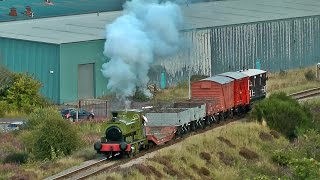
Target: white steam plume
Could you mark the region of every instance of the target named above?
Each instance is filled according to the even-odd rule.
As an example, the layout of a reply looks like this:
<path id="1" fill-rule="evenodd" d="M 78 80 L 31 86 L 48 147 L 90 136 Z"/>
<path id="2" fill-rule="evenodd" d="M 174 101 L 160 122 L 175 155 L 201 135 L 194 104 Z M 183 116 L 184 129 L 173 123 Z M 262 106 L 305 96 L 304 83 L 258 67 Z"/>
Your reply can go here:
<path id="1" fill-rule="evenodd" d="M 137 86 L 138 87 L 145 90 L 149 80 L 148 73 L 150 66 L 156 57 L 163 57 L 172 55 L 179 50 L 181 44 L 181 38 L 179 33 L 179 29 L 182 25 L 183 21 L 182 14 L 179 6 L 170 2 L 160 3 L 155 0 L 134 0 L 126 2 L 124 6 L 124 14 L 116 19 L 112 24 L 106 26 L 106 40 L 104 48 L 104 55 L 110 58 L 110 61 L 102 65 L 102 72 L 105 77 L 108 78 L 108 83 L 107 87 L 119 97 L 125 98 L 134 94 Z"/>

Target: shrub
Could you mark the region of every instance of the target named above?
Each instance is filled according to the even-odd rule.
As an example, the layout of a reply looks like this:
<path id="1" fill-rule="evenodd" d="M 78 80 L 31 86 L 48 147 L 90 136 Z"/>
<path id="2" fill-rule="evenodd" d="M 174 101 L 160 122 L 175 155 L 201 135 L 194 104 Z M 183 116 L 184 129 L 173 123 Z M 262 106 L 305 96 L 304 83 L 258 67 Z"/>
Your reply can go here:
<path id="1" fill-rule="evenodd" d="M 306 80 L 311 81 L 312 81 L 316 79 L 316 76 L 315 71 L 314 73 L 311 69 L 309 70 L 308 71 L 304 73 L 304 75 L 306 79 Z"/>
<path id="2" fill-rule="evenodd" d="M 48 108 L 37 108 L 29 115 L 28 122 L 26 128 L 30 130 L 39 129 L 40 127 L 38 126 L 44 125 L 48 122 L 46 121 L 55 121 L 58 119 L 62 119 L 61 115 L 60 114 L 55 108 L 51 107 L 46 107 Z"/>
<path id="3" fill-rule="evenodd" d="M 304 159 L 295 159 L 291 162 L 290 166 L 293 171 L 293 178 L 296 179 L 319 179 L 319 177 L 320 163 L 317 161 L 311 158 L 312 159 L 306 158 L 302 158 Z"/>
<path id="4" fill-rule="evenodd" d="M 4 159 L 4 163 L 8 163 L 23 164 L 27 162 L 28 158 L 28 154 L 24 152 L 15 152 L 10 154 Z"/>
<path id="5" fill-rule="evenodd" d="M 310 128 L 312 116 L 309 109 L 302 106 L 295 100 L 288 96 L 284 93 L 275 93 L 277 94 L 272 94 L 269 98 L 265 99 L 260 103 L 256 105 L 251 113 L 252 116 L 261 122 L 263 118 L 265 119 L 269 127 L 285 135 L 287 138 L 292 139 L 305 132 L 309 128 Z"/>
<path id="6" fill-rule="evenodd" d="M 282 166 L 287 166 L 290 162 L 291 158 L 292 159 L 290 155 L 287 152 L 278 150 L 274 152 L 272 156 L 272 160 L 276 163 Z"/>
<path id="7" fill-rule="evenodd" d="M 79 136 L 75 130 L 68 121 L 64 120 L 60 118 L 50 121 L 46 121 L 46 124 L 42 125 L 39 130 L 35 132 L 34 147 L 34 154 L 37 159 L 45 160 L 46 159 L 53 160 L 57 158 L 61 157 L 65 155 L 70 155 L 72 151 L 76 150 L 79 146 L 81 144 Z"/>
<path id="8" fill-rule="evenodd" d="M 47 108 L 39 108 L 35 109 L 33 113 L 31 113 L 28 121 L 26 129 L 29 130 L 28 133 L 23 133 L 20 138 L 25 144 L 29 144 L 27 149 L 33 154 L 36 159 L 44 160 L 46 159 L 53 160 L 62 156 L 71 154 L 71 152 L 75 150 L 82 144 L 83 144 L 80 140 L 79 135 L 75 129 L 69 121 L 64 120 L 55 108 L 49 107 Z"/>
<path id="9" fill-rule="evenodd" d="M 7 110 L 7 106 L 8 106 L 6 102 L 4 101 L 0 101 L 0 119 L 2 116 L 3 118 Z"/>
<path id="10" fill-rule="evenodd" d="M 144 91 L 140 89 L 138 87 L 133 97 L 133 100 L 141 102 L 149 100 L 149 97 L 143 92 Z"/>

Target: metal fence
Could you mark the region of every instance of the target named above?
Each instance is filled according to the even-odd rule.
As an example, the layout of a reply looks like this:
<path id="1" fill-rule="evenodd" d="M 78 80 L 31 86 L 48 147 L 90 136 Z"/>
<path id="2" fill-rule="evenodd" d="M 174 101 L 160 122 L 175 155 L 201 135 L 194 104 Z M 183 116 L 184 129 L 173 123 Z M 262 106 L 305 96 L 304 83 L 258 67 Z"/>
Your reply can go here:
<path id="1" fill-rule="evenodd" d="M 107 118 L 109 113 L 108 110 L 108 102 L 107 100 L 93 99 L 81 99 L 80 101 L 79 99 L 78 107 L 81 109 L 83 109 L 94 113 L 95 114 L 95 118 L 99 119 L 102 118 Z"/>

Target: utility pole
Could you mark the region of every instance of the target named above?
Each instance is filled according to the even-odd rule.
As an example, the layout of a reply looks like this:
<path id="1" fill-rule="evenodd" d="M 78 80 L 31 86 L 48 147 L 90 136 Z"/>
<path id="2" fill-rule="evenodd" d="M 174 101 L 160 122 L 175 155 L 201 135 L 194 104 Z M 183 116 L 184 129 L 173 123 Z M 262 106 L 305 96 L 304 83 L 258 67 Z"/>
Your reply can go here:
<path id="1" fill-rule="evenodd" d="M 191 79 L 191 56 L 190 58 L 191 54 L 191 47 L 189 47 L 188 56 L 188 97 L 189 101 L 191 98 L 191 81 L 190 83 Z"/>

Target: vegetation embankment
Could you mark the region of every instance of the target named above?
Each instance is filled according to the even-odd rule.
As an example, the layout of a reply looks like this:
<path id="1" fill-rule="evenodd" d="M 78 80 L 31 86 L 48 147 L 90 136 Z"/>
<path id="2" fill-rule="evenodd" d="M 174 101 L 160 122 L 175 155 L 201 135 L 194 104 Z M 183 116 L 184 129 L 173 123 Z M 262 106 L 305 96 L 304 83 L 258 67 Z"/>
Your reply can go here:
<path id="1" fill-rule="evenodd" d="M 67 168 L 78 164 L 84 161 L 95 157 L 95 153 L 91 147 L 94 142 L 100 138 L 102 123 L 96 123 L 84 122 L 77 124 L 73 124 L 62 118 L 56 107 L 50 104 L 46 99 L 41 96 L 39 92 L 41 84 L 30 75 L 19 73 L 13 73 L 1 67 L 0 84 L 0 117 L 5 117 L 22 118 L 26 119 L 26 124 L 18 130 L 7 132 L 0 131 L 0 177 L 4 179 L 41 179 L 61 171 Z"/>
<path id="2" fill-rule="evenodd" d="M 162 150 L 154 159 L 148 160 L 147 164 L 136 165 L 130 169 L 122 170 L 118 172 L 111 173 L 111 177 L 121 179 L 129 176 L 138 179 L 145 177 L 150 177 L 166 179 L 180 177 L 192 179 L 209 178 L 225 179 L 229 177 L 233 179 L 249 178 L 264 179 L 279 177 L 300 178 L 307 177 L 311 180 L 315 173 L 319 160 L 318 147 L 320 147 L 319 141 L 320 103 L 315 101 L 301 105 L 285 98 L 281 95 L 272 95 L 267 102 L 263 101 L 250 116 L 255 120 L 265 120 L 270 128 L 261 126 L 255 123 L 237 124 L 229 125 L 216 132 L 210 132 L 202 136 L 191 137 L 185 142 L 177 147 L 181 152 L 170 149 Z M 8 133 L 0 133 L 0 176 L 5 179 L 13 178 L 28 179 L 42 179 L 89 159 L 95 158 L 95 154 L 92 145 L 104 131 L 102 123 L 85 122 L 78 124 L 73 124 L 62 119 L 58 111 L 49 103 L 41 97 L 39 91 L 41 84 L 30 76 L 23 74 L 13 74 L 8 72 L 5 77 L 1 73 L 0 84 L 0 116 L 11 117 L 25 117 L 29 121 L 24 129 Z M 312 71 L 302 69 L 301 71 L 285 72 L 270 74 L 267 89 L 273 92 L 283 91 L 287 93 L 295 92 L 320 85 L 314 78 L 316 74 Z M 178 100 L 186 99 L 188 95 L 188 82 L 183 82 L 176 87 L 167 89 L 157 93 L 155 98 L 157 101 Z M 294 125 L 291 124 L 282 131 L 281 125 L 288 125 L 289 120 L 279 121 L 279 119 L 286 117 L 294 118 Z M 283 114 L 268 112 L 280 109 L 286 112 L 288 108 L 291 113 Z M 279 133 L 283 135 L 278 139 Z M 294 79 L 290 78 L 294 75 Z"/>
<path id="3" fill-rule="evenodd" d="M 314 102 L 302 105 L 283 93 L 276 93 L 259 103 L 251 113 L 250 116 L 252 122 L 242 123 L 233 123 L 206 133 L 190 137 L 182 143 L 162 150 L 154 157 L 142 164 L 138 164 L 126 169 L 121 169 L 106 175 L 100 175 L 97 179 L 102 178 L 125 179 L 129 177 L 133 179 L 157 179 L 159 176 L 162 179 L 271 179 L 317 179 L 320 175 L 320 140 L 319 117 L 315 116 L 320 113 L 320 102 Z M 261 125 L 263 120 L 268 126 Z"/>

